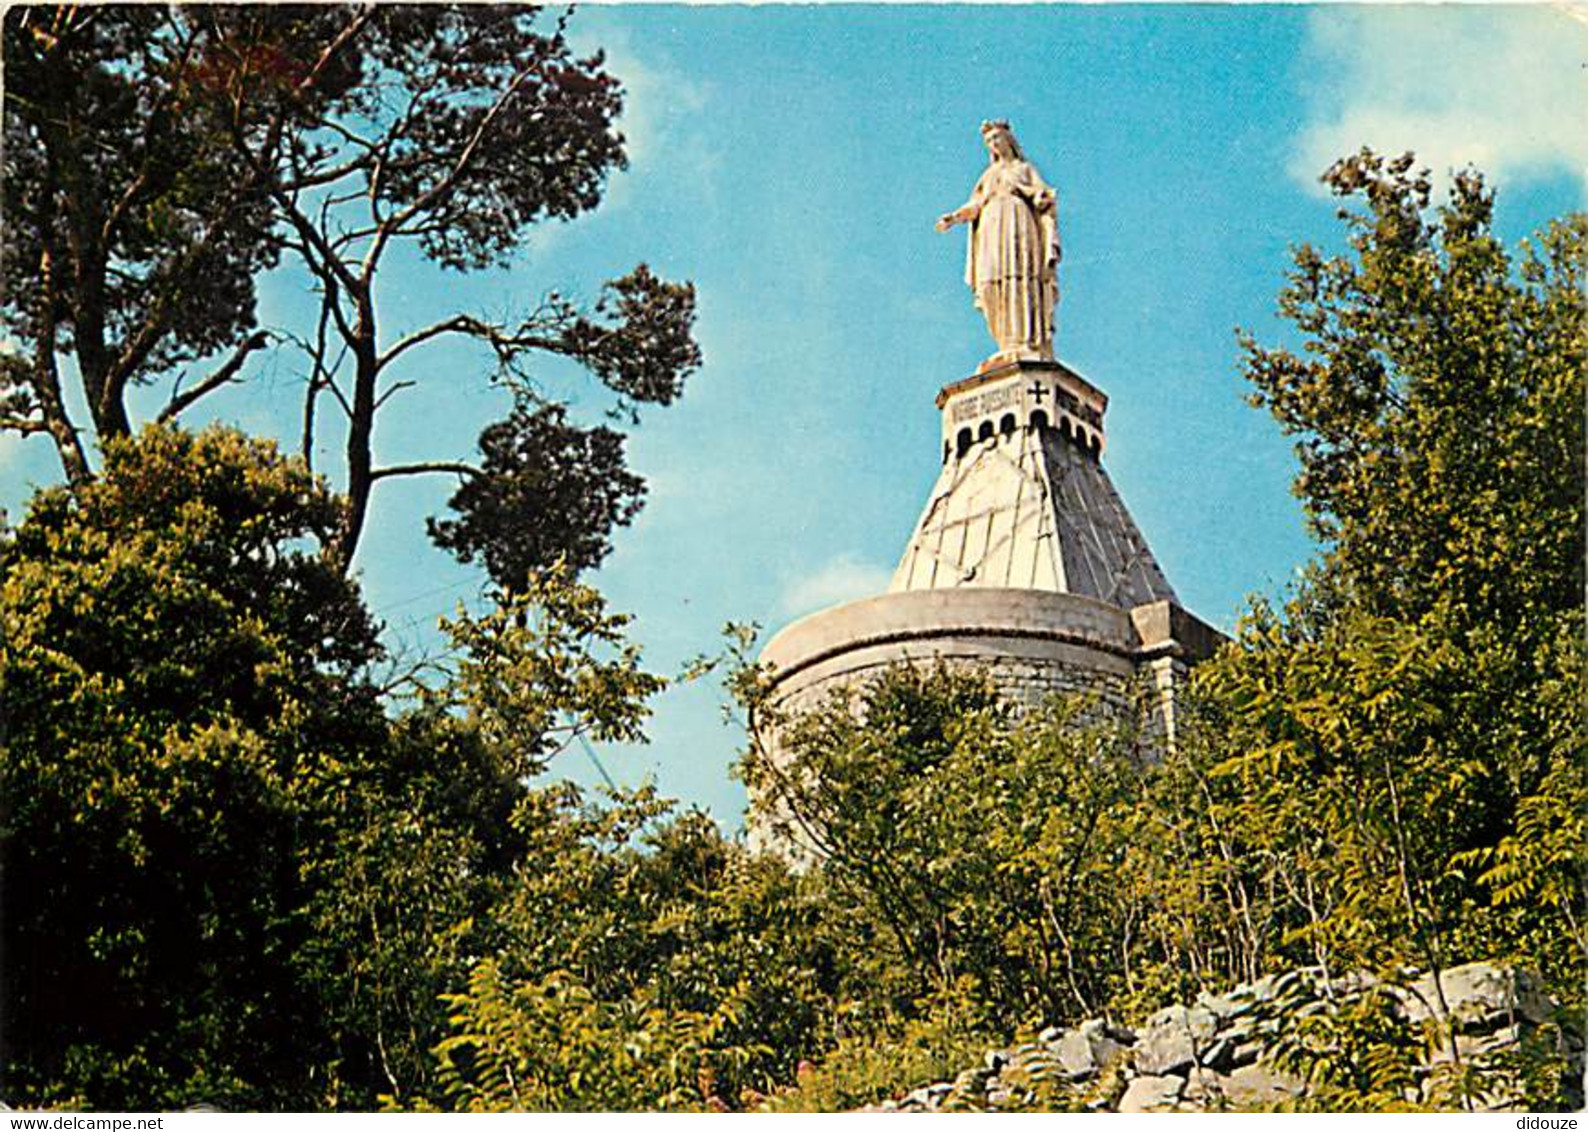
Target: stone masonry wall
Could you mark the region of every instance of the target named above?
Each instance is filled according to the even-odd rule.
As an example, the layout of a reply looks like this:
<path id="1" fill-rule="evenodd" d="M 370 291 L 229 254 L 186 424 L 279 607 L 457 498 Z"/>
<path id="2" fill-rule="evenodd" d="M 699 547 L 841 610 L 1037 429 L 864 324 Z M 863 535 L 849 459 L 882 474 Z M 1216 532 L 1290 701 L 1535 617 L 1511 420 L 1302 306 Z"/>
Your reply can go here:
<path id="1" fill-rule="evenodd" d="M 1141 724 L 1145 753 L 1161 751 L 1174 742 L 1174 701 L 1189 669 L 1186 662 L 1210 651 L 1218 635 L 1167 599 L 1128 610 L 1083 595 L 1033 590 L 970 587 L 894 592 L 828 609 L 794 623 L 769 641 L 761 657 L 775 673 L 770 717 L 794 718 L 821 706 L 836 696 L 847 697 L 895 663 L 977 668 L 985 672 L 1003 697 L 1021 709 L 1030 709 L 1057 695 L 1083 695 L 1091 701 L 1078 720 L 1080 724 L 1119 722 Z M 751 845 L 797 858 L 809 856 L 797 846 L 781 846 L 770 830 L 780 815 L 767 812 L 768 799 L 752 797 L 748 825 Z M 765 724 L 757 738 L 774 763 L 781 762 L 778 734 Z"/>
<path id="2" fill-rule="evenodd" d="M 1077 694 L 1096 698 L 1099 717 L 1122 719 L 1135 709 L 1135 676 L 1100 671 L 1056 660 L 1026 659 L 1005 656 L 997 657 L 938 655 L 931 660 L 953 667 L 971 668 L 986 674 L 1004 698 L 1025 709 L 1036 707 L 1052 696 Z M 832 672 L 820 679 L 803 683 L 797 690 L 777 699 L 778 709 L 793 717 L 821 706 L 835 695 L 842 695 L 881 675 L 887 665 L 878 663 Z"/>
<path id="3" fill-rule="evenodd" d="M 1376 993 L 1375 1008 L 1387 1012 L 1392 1025 L 1403 1027 L 1415 1056 L 1410 1077 L 1392 1105 L 1439 1110 L 1513 1111 L 1529 1107 L 1524 1083 L 1529 1061 L 1553 1066 L 1557 1095 L 1573 1108 L 1582 1106 L 1583 1035 L 1559 1023 L 1556 1006 L 1526 971 L 1485 963 L 1471 963 L 1440 974 L 1446 1015 L 1430 975 L 1391 986 L 1362 975 L 1327 980 L 1319 968 L 1307 968 L 1241 985 L 1224 995 L 1201 994 L 1193 1004 L 1168 1006 L 1133 1027 L 1095 1018 L 1072 1028 L 1049 1027 L 1033 1041 L 988 1053 L 982 1064 L 870 1109 L 883 1112 L 1012 1111 L 1060 1105 L 1102 1112 L 1217 1111 L 1302 1105 L 1319 1090 L 1305 1067 L 1331 1055 L 1326 1029 L 1306 1032 L 1307 1021 Z M 1463 1099 L 1462 1080 L 1473 1090 Z"/>
<path id="4" fill-rule="evenodd" d="M 1080 725 L 1129 721 L 1149 700 L 1136 694 L 1141 676 L 1127 669 L 1123 674 L 1050 657 L 1013 655 L 993 649 L 968 655 L 944 646 L 926 661 L 984 672 L 1002 697 L 1022 710 L 1032 710 L 1054 695 L 1078 694 L 1089 697 L 1077 720 Z M 774 699 L 776 713 L 789 720 L 820 708 L 835 698 L 851 697 L 866 683 L 880 676 L 889 664 L 908 658 L 872 656 L 872 663 L 856 663 L 853 656 L 827 666 L 814 680 L 808 676 Z M 785 815 L 771 798 L 752 796 L 747 819 L 748 842 L 755 851 L 774 851 L 800 866 L 812 864 L 819 857 L 807 844 L 786 842 L 770 831 Z M 769 757 L 781 761 L 780 737 L 774 728 L 762 726 L 758 740 Z M 1156 734 L 1162 729 L 1156 718 L 1147 720 L 1146 734 Z"/>

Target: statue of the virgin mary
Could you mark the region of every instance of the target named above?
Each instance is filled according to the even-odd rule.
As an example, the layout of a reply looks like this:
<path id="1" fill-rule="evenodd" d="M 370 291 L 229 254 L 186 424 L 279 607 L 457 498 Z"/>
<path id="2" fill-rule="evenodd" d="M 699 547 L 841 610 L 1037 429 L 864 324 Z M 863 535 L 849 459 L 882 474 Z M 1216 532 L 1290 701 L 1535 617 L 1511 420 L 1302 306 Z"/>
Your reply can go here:
<path id="1" fill-rule="evenodd" d="M 936 228 L 943 232 L 961 222 L 969 225 L 966 280 L 999 348 L 992 361 L 1028 357 L 1053 359 L 1053 314 L 1057 299 L 1056 269 L 1061 256 L 1055 192 L 1026 159 L 1006 120 L 983 122 L 981 132 L 989 153 L 989 164 L 965 205 L 940 217 Z"/>

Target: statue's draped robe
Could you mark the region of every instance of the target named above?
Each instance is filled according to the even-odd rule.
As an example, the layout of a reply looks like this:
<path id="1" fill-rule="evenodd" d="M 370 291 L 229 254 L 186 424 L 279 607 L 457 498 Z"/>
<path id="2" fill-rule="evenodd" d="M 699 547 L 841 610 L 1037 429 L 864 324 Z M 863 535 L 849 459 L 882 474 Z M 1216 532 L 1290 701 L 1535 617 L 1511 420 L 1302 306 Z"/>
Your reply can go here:
<path id="1" fill-rule="evenodd" d="M 969 203 L 980 211 L 969 227 L 966 278 L 1001 353 L 1016 354 L 1034 352 L 1051 358 L 1053 334 L 1053 313 L 1057 298 L 1056 267 L 1060 255 L 1055 194 L 1030 164 L 1022 160 L 993 161 L 977 183 Z"/>

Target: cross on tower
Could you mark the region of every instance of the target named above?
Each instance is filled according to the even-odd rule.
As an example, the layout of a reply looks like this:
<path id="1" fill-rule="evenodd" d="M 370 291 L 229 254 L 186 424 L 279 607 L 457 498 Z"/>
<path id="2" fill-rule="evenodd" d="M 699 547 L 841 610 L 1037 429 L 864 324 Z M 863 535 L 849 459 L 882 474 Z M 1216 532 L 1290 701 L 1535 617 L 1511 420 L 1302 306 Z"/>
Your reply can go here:
<path id="1" fill-rule="evenodd" d="M 1048 392 L 1045 387 L 1038 383 L 1034 382 L 1032 386 L 1025 391 L 1030 396 L 1037 402 L 1039 407 L 1043 398 Z"/>

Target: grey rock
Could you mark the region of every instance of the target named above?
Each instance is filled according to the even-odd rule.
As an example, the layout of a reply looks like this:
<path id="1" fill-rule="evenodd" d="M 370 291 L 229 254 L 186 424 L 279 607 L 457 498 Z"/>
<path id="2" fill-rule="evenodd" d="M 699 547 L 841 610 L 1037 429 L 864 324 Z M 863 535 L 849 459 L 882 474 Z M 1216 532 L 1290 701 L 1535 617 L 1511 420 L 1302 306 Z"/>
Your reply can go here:
<path id="1" fill-rule="evenodd" d="M 1184 1027 L 1167 1024 L 1150 1028 L 1142 1032 L 1132 1052 L 1133 1063 L 1138 1072 L 1151 1077 L 1185 1070 L 1196 1062 L 1196 1048 L 1190 1032 Z"/>
<path id="2" fill-rule="evenodd" d="M 1187 1007 L 1176 1005 L 1158 1011 L 1149 1018 L 1147 1028 L 1139 1034 L 1133 1052 L 1134 1063 L 1139 1072 L 1150 1075 L 1179 1072 L 1197 1063 L 1198 1049 L 1212 1040 L 1217 1030 L 1217 1020 L 1210 1011 L 1200 1006 Z"/>
<path id="3" fill-rule="evenodd" d="M 1091 1039 L 1091 1049 L 1093 1061 L 1100 1070 L 1124 1056 L 1129 1047 L 1123 1045 L 1107 1037 Z"/>
<path id="4" fill-rule="evenodd" d="M 951 1093 L 956 1108 L 1019 1110 L 1032 1098 L 1022 1083 L 1041 1079 L 1077 1081 L 1093 1078 L 1110 1062 L 1124 1060 L 1125 1096 L 1118 1101 L 1119 1112 L 1265 1107 L 1305 1094 L 1305 1083 L 1264 1063 L 1265 1052 L 1275 1040 L 1278 1015 L 1270 1003 L 1281 999 L 1287 1018 L 1328 1009 L 1331 999 L 1359 994 L 1376 984 L 1371 976 L 1346 974 L 1325 982 L 1320 968 L 1304 968 L 1257 980 L 1223 994 L 1201 993 L 1191 1006 L 1172 1005 L 1154 1013 L 1139 1033 L 1101 1018 L 1088 1019 L 1073 1028 L 1046 1027 L 1034 1042 L 992 1051 L 952 1080 L 924 1086 L 867 1111 L 942 1112 Z M 1557 1008 L 1534 977 L 1506 966 L 1476 962 L 1442 972 L 1441 985 L 1455 1021 L 1455 1036 L 1427 1049 L 1417 1075 L 1425 1084 L 1418 1096 L 1426 1104 L 1429 1086 L 1450 1072 L 1450 1039 L 1464 1064 L 1515 1050 L 1534 1025 L 1552 1018 Z M 1432 979 L 1425 976 L 1395 990 L 1411 1023 L 1423 1023 L 1434 1017 L 1437 998 Z M 1509 1084 L 1498 1083 L 1492 1095 L 1483 1098 L 1482 1109 L 1502 1112 L 1520 1104 Z M 1570 1029 L 1558 1039 L 1559 1050 L 1581 1067 L 1583 1038 Z M 1107 1098 L 1093 1097 L 1087 1107 L 1105 1110 L 1111 1106 Z"/>
<path id="5" fill-rule="evenodd" d="M 1184 1084 L 1180 1078 L 1171 1076 L 1149 1076 L 1138 1076 L 1131 1081 L 1119 1104 L 1118 1111 L 1122 1113 L 1140 1113 L 1170 1108 L 1179 1100 Z"/>
<path id="6" fill-rule="evenodd" d="M 1158 1010 L 1146 1019 L 1145 1026 L 1149 1030 L 1172 1024 L 1179 1017 L 1183 1014 L 1185 1009 L 1183 1005 L 1176 1004 Z"/>
<path id="7" fill-rule="evenodd" d="M 1274 1104 L 1302 1094 L 1305 1086 L 1296 1078 L 1260 1064 L 1251 1064 L 1235 1069 L 1221 1081 L 1221 1086 L 1230 1102 L 1237 1105 Z"/>
<path id="8" fill-rule="evenodd" d="M 943 1100 L 953 1091 L 953 1085 L 947 1082 L 939 1082 L 917 1088 L 906 1095 L 898 1102 L 901 1111 L 927 1111 L 939 1109 Z"/>
<path id="9" fill-rule="evenodd" d="M 1279 976 L 1269 975 L 1258 979 L 1242 988 L 1249 993 L 1251 1001 L 1255 1004 L 1271 1001 L 1276 995 Z"/>
<path id="10" fill-rule="evenodd" d="M 1181 1100 L 1188 1105 L 1203 1109 L 1219 1107 L 1225 1095 L 1225 1079 L 1219 1074 L 1205 1068 L 1194 1068 L 1188 1073 Z"/>
<path id="11" fill-rule="evenodd" d="M 1127 1046 L 1136 1042 L 1136 1032 L 1130 1028 L 1103 1018 L 1092 1018 L 1081 1023 L 1079 1030 L 1094 1042 L 1102 1038 Z"/>
<path id="12" fill-rule="evenodd" d="M 1009 1052 L 1008 1066 L 1019 1068 L 1029 1067 L 1034 1063 L 1047 1058 L 1051 1055 L 1050 1047 L 1046 1043 L 1026 1042 L 1012 1048 Z"/>
<path id="13" fill-rule="evenodd" d="M 1223 1017 L 1237 1017 L 1250 1012 L 1261 999 L 1261 993 L 1265 979 L 1252 983 L 1240 984 L 1221 995 L 1217 995 L 1206 993 L 1197 1000 Z"/>
<path id="14" fill-rule="evenodd" d="M 898 1103 L 901 1109 L 912 1108 L 922 1108 L 931 1107 L 935 1103 L 933 1094 L 930 1085 L 913 1090 L 905 1095 Z"/>
<path id="15" fill-rule="evenodd" d="M 1520 1042 L 1522 1034 L 1521 1026 L 1505 1026 L 1492 1033 L 1475 1035 L 1455 1034 L 1455 1042 L 1457 1051 L 1464 1062 L 1474 1060 L 1489 1054 L 1514 1047 Z M 1430 1065 L 1447 1063 L 1452 1060 L 1449 1040 L 1442 1040 L 1433 1044 L 1428 1060 Z"/>
<path id="16" fill-rule="evenodd" d="M 1318 984 L 1323 977 L 1322 967 L 1303 967 L 1284 972 L 1275 978 L 1272 985 L 1272 994 L 1274 998 L 1289 997 L 1308 999 L 1316 997 Z"/>
<path id="17" fill-rule="evenodd" d="M 1377 985 L 1379 980 L 1371 974 L 1366 972 L 1357 972 L 1336 976 L 1330 984 L 1330 988 L 1336 996 L 1345 995 L 1356 995 Z"/>
<path id="18" fill-rule="evenodd" d="M 1057 1058 L 1066 1076 L 1073 1080 L 1085 1078 L 1095 1073 L 1099 1067 L 1094 1057 L 1092 1042 L 1086 1034 L 1077 1030 L 1070 1030 L 1065 1032 L 1054 1047 Z"/>
<path id="19" fill-rule="evenodd" d="M 1256 1040 L 1235 1042 L 1230 1057 L 1231 1067 L 1236 1068 L 1257 1062 L 1261 1056 L 1264 1048 L 1263 1042 Z"/>
<path id="20" fill-rule="evenodd" d="M 1243 1003 L 1233 997 L 1224 995 L 1215 995 L 1208 992 L 1201 992 L 1197 997 L 1195 1001 L 1196 1006 L 1206 1010 L 1220 1020 L 1234 1016 Z"/>
<path id="21" fill-rule="evenodd" d="M 957 1093 L 960 1099 L 976 1104 L 984 1097 L 990 1082 L 996 1080 L 996 1074 L 987 1069 L 978 1067 L 962 1071 L 948 1088 L 950 1092 Z"/>
<path id="22" fill-rule="evenodd" d="M 1548 1000 L 1527 980 L 1518 980 L 1515 971 L 1485 963 L 1472 963 L 1441 972 L 1439 982 L 1444 994 L 1445 1004 L 1457 1021 L 1477 1019 L 1514 1010 L 1530 1020 L 1540 1021 L 1547 1016 Z M 1409 1022 L 1421 1023 L 1442 1013 L 1438 990 L 1432 973 L 1417 980 L 1405 989 L 1402 1000 Z"/>
<path id="23" fill-rule="evenodd" d="M 1258 1020 L 1250 1016 L 1240 1016 L 1228 1020 L 1220 1028 L 1217 1035 L 1222 1039 L 1237 1043 L 1250 1039 L 1258 1030 Z"/>
<path id="24" fill-rule="evenodd" d="M 1133 1045 L 1137 1039 L 1137 1032 L 1130 1027 L 1106 1021 L 1104 1028 L 1105 1036 L 1114 1041 L 1127 1046 Z"/>
<path id="25" fill-rule="evenodd" d="M 1211 1036 L 1216 1027 L 1216 1019 L 1210 1011 L 1200 1006 L 1187 1007 L 1179 1003 L 1163 1008 L 1147 1018 L 1146 1027 L 1150 1029 L 1172 1026 L 1183 1027 L 1199 1037 Z"/>

